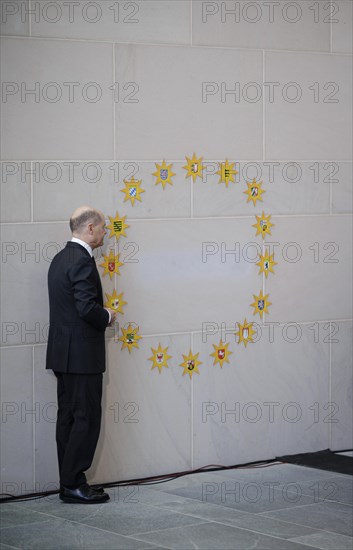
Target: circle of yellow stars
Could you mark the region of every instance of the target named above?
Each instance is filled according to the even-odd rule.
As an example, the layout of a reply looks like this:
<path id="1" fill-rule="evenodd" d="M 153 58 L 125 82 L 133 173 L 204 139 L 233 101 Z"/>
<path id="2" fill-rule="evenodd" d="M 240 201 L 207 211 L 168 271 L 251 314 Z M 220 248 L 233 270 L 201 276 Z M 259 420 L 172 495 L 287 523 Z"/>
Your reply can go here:
<path id="1" fill-rule="evenodd" d="M 173 165 L 168 163 L 163 159 L 161 164 L 155 163 L 156 170 L 152 175 L 156 177 L 155 185 L 162 184 L 163 191 L 168 184 L 173 185 L 172 177 L 176 175 L 172 170 Z M 137 180 L 133 177 L 129 180 L 124 180 L 125 188 L 120 191 L 125 193 L 124 202 L 130 200 L 133 207 L 136 200 L 141 201 L 141 194 L 146 191 L 141 186 L 143 180 Z M 122 328 L 122 335 L 119 339 L 122 343 L 122 349 L 126 348 L 131 352 L 134 347 L 138 348 L 138 341 L 142 338 L 138 333 L 140 328 L 130 323 L 127 328 Z M 151 348 L 152 355 L 149 359 L 152 363 L 151 370 L 157 367 L 160 373 L 163 367 L 168 368 L 168 361 L 171 357 L 168 353 L 168 347 L 163 348 L 159 342 L 157 349 Z M 198 157 L 194 152 L 192 158 L 186 157 L 187 164 L 182 168 L 187 171 L 186 178 L 191 177 L 194 183 L 198 177 L 202 179 L 203 163 L 203 157 Z M 235 162 L 231 163 L 227 159 L 219 164 L 219 169 L 216 173 L 219 177 L 219 184 L 224 182 L 227 188 L 230 182 L 235 183 L 235 176 L 238 172 L 235 168 Z M 246 182 L 247 188 L 244 192 L 247 196 L 247 203 L 252 202 L 254 206 L 263 199 L 262 195 L 266 192 L 262 187 L 262 181 L 257 181 L 255 177 L 251 182 Z M 130 226 L 125 222 L 126 216 L 120 217 L 117 211 L 115 217 L 109 216 L 110 223 L 107 227 L 111 230 L 109 237 L 115 237 L 118 241 L 121 236 L 126 236 L 126 229 Z M 237 344 L 243 343 L 245 348 L 249 342 L 253 342 L 255 331 L 252 323 L 245 318 L 243 323 L 238 322 L 238 331 L 234 334 L 238 337 Z M 229 363 L 229 356 L 233 353 L 228 349 L 229 344 L 220 339 L 219 344 L 213 344 L 214 351 L 210 356 L 214 357 L 214 365 L 218 364 L 222 367 L 224 363 Z M 183 375 L 188 373 L 191 380 L 194 373 L 200 374 L 198 367 L 202 362 L 198 359 L 199 353 L 193 354 L 190 348 L 189 355 L 183 355 L 184 361 L 179 365 L 184 368 Z M 101 265 L 104 269 L 103 275 L 109 274 L 111 279 L 115 273 L 120 275 L 119 267 L 124 264 L 119 260 L 119 253 L 116 257 L 111 249 L 109 256 L 104 256 L 104 261 Z M 260 234 L 264 240 L 267 235 L 271 235 L 271 227 L 275 224 L 271 223 L 271 216 L 262 212 L 261 216 L 256 216 L 256 223 L 252 226 L 256 228 L 256 236 Z M 259 275 L 264 274 L 267 279 L 269 272 L 274 273 L 273 267 L 278 264 L 274 261 L 274 255 L 266 251 L 258 256 Z M 251 305 L 254 309 L 253 315 L 259 314 L 262 319 L 264 313 L 268 313 L 268 309 L 271 304 L 268 299 L 269 294 L 264 294 L 261 289 L 259 295 L 253 295 L 254 301 Z M 112 294 L 105 293 L 107 299 L 105 306 L 115 310 L 124 315 L 123 306 L 127 304 L 123 299 L 123 293 L 118 294 L 115 288 Z"/>

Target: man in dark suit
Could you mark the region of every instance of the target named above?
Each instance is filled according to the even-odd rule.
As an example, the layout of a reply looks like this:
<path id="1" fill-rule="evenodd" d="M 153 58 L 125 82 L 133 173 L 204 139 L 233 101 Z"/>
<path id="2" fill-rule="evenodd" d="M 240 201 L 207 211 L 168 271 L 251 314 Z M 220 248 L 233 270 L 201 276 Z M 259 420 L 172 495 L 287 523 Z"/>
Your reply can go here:
<path id="1" fill-rule="evenodd" d="M 57 378 L 58 408 L 56 435 L 60 480 L 60 498 L 65 502 L 100 503 L 109 500 L 109 495 L 105 493 L 102 488 L 95 489 L 88 485 L 84 472 L 91 466 L 99 436 L 101 420 L 102 374 L 105 370 L 105 329 L 115 321 L 115 311 L 103 307 L 103 298 L 101 282 L 92 251 L 102 245 L 106 232 L 104 215 L 91 207 L 83 206 L 74 211 L 70 219 L 70 226 L 73 236 L 64 249 L 53 258 L 48 273 L 50 324 L 48 340 L 46 368 L 53 370 Z"/>

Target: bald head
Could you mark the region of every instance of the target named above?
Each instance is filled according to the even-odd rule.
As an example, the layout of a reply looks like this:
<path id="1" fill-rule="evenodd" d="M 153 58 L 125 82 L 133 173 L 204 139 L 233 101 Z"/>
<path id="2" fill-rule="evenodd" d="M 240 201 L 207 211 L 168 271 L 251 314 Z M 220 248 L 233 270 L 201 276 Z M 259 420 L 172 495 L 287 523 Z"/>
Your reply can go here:
<path id="1" fill-rule="evenodd" d="M 70 218 L 70 228 L 74 236 L 75 235 L 81 235 L 85 233 L 86 229 L 89 224 L 97 225 L 104 221 L 104 215 L 99 211 L 89 206 L 81 206 L 74 211 Z"/>

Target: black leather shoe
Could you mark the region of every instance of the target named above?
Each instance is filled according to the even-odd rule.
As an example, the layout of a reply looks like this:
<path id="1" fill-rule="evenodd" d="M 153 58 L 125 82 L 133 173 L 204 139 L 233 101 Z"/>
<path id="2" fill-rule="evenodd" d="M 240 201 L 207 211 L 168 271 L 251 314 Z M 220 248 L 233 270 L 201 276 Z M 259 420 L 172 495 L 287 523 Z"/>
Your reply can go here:
<path id="1" fill-rule="evenodd" d="M 103 494 L 104 492 L 104 487 L 100 486 L 90 486 L 91 489 L 99 494 Z"/>
<path id="2" fill-rule="evenodd" d="M 94 504 L 102 503 L 108 501 L 110 498 L 107 493 L 98 493 L 91 488 L 87 483 L 85 483 L 76 488 L 70 488 L 63 486 L 59 494 L 59 498 L 64 502 L 69 503 Z"/>
<path id="3" fill-rule="evenodd" d="M 102 494 L 104 493 L 104 487 L 100 486 L 93 485 L 89 485 L 90 488 L 97 493 Z M 63 487 L 64 486 L 60 485 L 60 494 L 64 493 L 63 492 Z"/>

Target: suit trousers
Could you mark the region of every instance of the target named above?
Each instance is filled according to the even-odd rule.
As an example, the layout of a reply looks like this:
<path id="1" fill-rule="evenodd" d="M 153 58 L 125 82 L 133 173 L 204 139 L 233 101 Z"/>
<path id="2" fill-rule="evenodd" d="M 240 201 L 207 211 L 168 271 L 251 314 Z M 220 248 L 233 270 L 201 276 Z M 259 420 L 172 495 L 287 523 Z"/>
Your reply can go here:
<path id="1" fill-rule="evenodd" d="M 55 372 L 57 379 L 57 390 L 58 410 L 56 428 L 56 437 L 60 480 L 60 484 L 69 487 L 75 487 L 87 482 L 84 472 L 91 466 L 100 433 L 101 420 L 102 374 L 72 374 Z"/>

